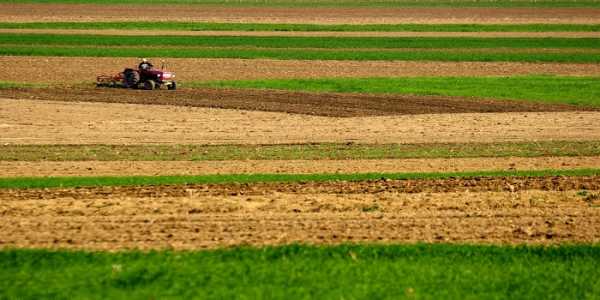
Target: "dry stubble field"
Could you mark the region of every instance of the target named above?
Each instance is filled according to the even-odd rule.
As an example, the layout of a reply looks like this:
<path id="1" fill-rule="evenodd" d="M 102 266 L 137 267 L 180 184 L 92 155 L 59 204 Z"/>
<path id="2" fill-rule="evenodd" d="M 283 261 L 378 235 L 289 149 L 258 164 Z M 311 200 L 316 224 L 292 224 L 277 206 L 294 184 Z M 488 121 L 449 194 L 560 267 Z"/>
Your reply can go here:
<path id="1" fill-rule="evenodd" d="M 0 90 L 0 145 L 68 145 L 287 144 L 333 143 L 383 144 L 478 143 L 549 141 L 600 141 L 600 113 L 595 108 L 495 100 L 436 96 L 384 96 L 243 90 L 185 89 L 186 81 L 286 78 L 420 76 L 465 76 L 539 74 L 600 76 L 600 64 L 562 63 L 386 61 L 338 61 L 246 59 L 169 59 L 172 69 L 179 74 L 184 88 L 176 92 L 101 90 L 88 87 L 64 87 L 92 81 L 96 73 L 110 73 L 135 62 L 135 58 L 1 56 L 0 61 L 0 81 L 53 84 L 48 89 L 20 88 Z M 578 193 L 582 188 L 598 194 L 598 176 L 546 177 L 536 179 L 507 177 L 474 179 L 374 181 L 307 183 L 257 183 L 239 184 L 30 189 L 0 189 L 0 246 L 93 249 L 193 249 L 252 244 L 371 242 L 429 242 L 522 244 L 593 243 L 600 242 L 600 213 L 593 199 L 584 201 Z M 226 8 L 196 9 L 157 6 L 141 10 L 135 6 L 124 6 L 117 10 L 76 6 L 0 4 L 0 20 L 7 22 L 149 20 L 158 10 L 164 20 L 231 22 L 308 23 L 578 23 L 596 23 L 600 16 L 598 9 L 450 9 L 313 9 L 307 18 L 306 9 Z M 598 157 L 547 157 L 537 158 L 417 159 L 413 160 L 251 161 L 73 162 L 34 161 L 0 162 L 1 177 L 53 176 L 160 175 L 255 173 L 330 173 L 482 171 L 598 168 Z M 53 70 L 52 76 L 43 76 L 44 70 Z"/>

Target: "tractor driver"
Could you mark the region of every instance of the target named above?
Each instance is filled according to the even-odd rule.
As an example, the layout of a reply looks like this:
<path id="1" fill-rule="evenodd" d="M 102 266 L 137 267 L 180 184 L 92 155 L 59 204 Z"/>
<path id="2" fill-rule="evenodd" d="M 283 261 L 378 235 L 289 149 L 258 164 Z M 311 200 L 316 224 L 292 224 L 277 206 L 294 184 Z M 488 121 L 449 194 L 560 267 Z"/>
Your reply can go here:
<path id="1" fill-rule="evenodd" d="M 142 70 L 149 70 L 153 68 L 153 65 L 145 58 L 143 58 L 141 63 L 139 65 L 139 69 Z"/>

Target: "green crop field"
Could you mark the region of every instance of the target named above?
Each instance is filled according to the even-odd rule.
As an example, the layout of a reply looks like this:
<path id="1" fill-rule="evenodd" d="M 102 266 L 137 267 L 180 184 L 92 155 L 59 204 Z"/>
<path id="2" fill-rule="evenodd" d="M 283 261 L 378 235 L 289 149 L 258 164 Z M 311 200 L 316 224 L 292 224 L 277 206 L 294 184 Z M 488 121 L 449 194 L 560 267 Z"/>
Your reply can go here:
<path id="1" fill-rule="evenodd" d="M 491 298 L 529 299 L 538 298 L 575 299 L 596 299 L 600 292 L 600 247 L 587 245 L 571 245 L 555 247 L 530 247 L 442 245 L 407 245 L 399 246 L 347 245 L 318 247 L 298 245 L 261 248 L 241 248 L 193 252 L 156 251 L 152 252 L 119 252 L 113 253 L 34 250 L 0 250 L 0 290 L 6 299 L 42 299 L 66 297 L 72 299 L 166 299 L 174 298 L 201 299 L 272 299 L 312 299 L 316 298 L 339 299 L 379 299 L 418 298 L 422 299 Z"/>
<path id="2" fill-rule="evenodd" d="M 596 38 L 493 38 L 441 37 L 303 37 L 210 36 L 116 36 L 95 35 L 24 34 L 0 34 L 0 45 L 46 45 L 77 46 L 137 46 L 141 45 L 150 46 L 229 47 L 278 48 L 351 49 L 480 49 L 489 48 L 534 49 L 538 48 L 569 49 L 600 49 L 600 44 Z"/>
<path id="3" fill-rule="evenodd" d="M 396 60 L 413 61 L 494 61 L 521 62 L 557 62 L 580 63 L 600 63 L 600 54 L 580 52 L 537 53 L 528 51 L 520 52 L 477 52 L 461 51 L 457 52 L 440 50 L 422 51 L 407 51 L 331 50 L 283 49 L 224 48 L 194 48 L 160 47 L 156 48 L 138 47 L 124 47 L 109 48 L 89 46 L 63 47 L 34 45 L 28 46 L 15 46 L 5 45 L 0 47 L 0 55 L 9 56 L 51 56 L 74 57 L 159 57 L 182 58 L 221 58 L 299 60 L 343 60 L 366 61 L 392 61 Z"/>
<path id="4" fill-rule="evenodd" d="M 0 55 L 43 56 L 139 57 L 212 58 L 236 58 L 249 59 L 266 58 L 288 60 L 398 60 L 417 61 L 421 60 L 442 61 L 497 61 L 593 63 L 600 62 L 600 45 L 595 38 L 447 38 L 437 37 L 395 38 L 375 37 L 269 37 L 187 36 L 119 36 L 85 35 L 19 34 L 0 34 Z"/>
<path id="5" fill-rule="evenodd" d="M 49 85 L 41 84 L 26 83 L 20 82 L 21 83 L 15 82 L 10 82 L 0 81 L 0 89 L 22 88 L 39 88 L 46 87 Z"/>
<path id="6" fill-rule="evenodd" d="M 318 79 L 284 79 L 237 81 L 225 81 L 188 83 L 192 87 L 199 87 L 203 86 L 214 87 L 268 89 L 320 92 L 387 94 L 433 95 L 475 97 L 484 98 L 518 100 L 538 101 L 550 103 L 559 103 L 600 107 L 600 78 L 596 77 L 533 76 L 495 77 L 463 77 L 412 77 L 390 78 L 352 78 Z"/>

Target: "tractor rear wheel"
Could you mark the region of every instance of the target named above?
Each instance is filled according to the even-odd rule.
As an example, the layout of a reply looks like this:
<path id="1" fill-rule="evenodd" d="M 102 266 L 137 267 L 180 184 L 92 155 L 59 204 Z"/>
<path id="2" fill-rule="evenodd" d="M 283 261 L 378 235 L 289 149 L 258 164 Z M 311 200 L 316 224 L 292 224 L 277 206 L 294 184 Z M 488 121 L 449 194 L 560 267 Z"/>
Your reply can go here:
<path id="1" fill-rule="evenodd" d="M 147 90 L 152 90 L 156 88 L 156 84 L 155 81 L 151 80 L 148 80 L 144 82 L 144 89 Z"/>
<path id="2" fill-rule="evenodd" d="M 138 72 L 132 69 L 125 69 L 123 73 L 123 83 L 126 88 L 135 88 L 139 82 L 140 80 L 140 76 Z"/>

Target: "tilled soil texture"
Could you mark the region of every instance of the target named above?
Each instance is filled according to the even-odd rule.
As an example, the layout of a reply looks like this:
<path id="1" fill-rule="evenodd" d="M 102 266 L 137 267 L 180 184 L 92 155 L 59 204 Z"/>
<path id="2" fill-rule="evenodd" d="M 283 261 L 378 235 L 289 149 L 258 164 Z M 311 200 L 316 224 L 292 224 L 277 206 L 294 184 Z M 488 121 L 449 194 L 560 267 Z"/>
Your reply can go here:
<path id="1" fill-rule="evenodd" d="M 9 22 L 29 22 L 34 21 L 42 22 L 123 21 L 156 21 L 212 22 L 223 23 L 235 22 L 248 23 L 300 23 L 335 24 L 387 24 L 411 23 L 464 24 L 481 23 L 498 24 L 531 23 L 568 23 L 575 24 L 596 23 L 600 16 L 600 9 L 592 8 L 322 8 L 226 7 L 199 5 L 103 5 L 81 4 L 24 4 L 10 3 L 0 5 L 0 19 Z"/>
<path id="2" fill-rule="evenodd" d="M 261 144 L 328 143 L 356 142 L 361 143 L 490 143 L 494 142 L 551 140 L 574 141 L 600 140 L 600 112 L 556 112 L 437 114 L 405 115 L 374 117 L 337 118 L 270 112 L 229 110 L 193 107 L 57 101 L 0 99 L 0 143 L 11 144 L 95 144 L 118 145 L 146 144 Z"/>
<path id="3" fill-rule="evenodd" d="M 230 80 L 286 78 L 392 77 L 405 76 L 503 76 L 548 74 L 557 75 L 596 76 L 600 75 L 600 64 L 535 63 L 493 62 L 416 62 L 394 61 L 309 61 L 254 59 L 182 59 L 168 58 L 168 69 L 175 72 L 179 81 L 184 84 L 189 81 Z M 86 82 L 92 84 L 100 74 L 115 74 L 122 71 L 126 66 L 135 67 L 140 60 L 133 58 L 27 57 L 0 56 L 0 81 L 35 83 L 69 84 Z M 38 70 L 52 70 L 52 77 L 45 73 Z"/>
<path id="4" fill-rule="evenodd" d="M 43 34 L 111 35 L 140 36 L 162 36 L 166 35 L 171 36 L 278 36 L 293 37 L 297 36 L 316 37 L 519 37 L 540 38 L 544 37 L 553 38 L 561 37 L 568 38 L 596 38 L 600 37 L 600 32 L 351 32 L 329 31 L 199 31 L 177 30 L 131 30 L 109 29 L 96 30 L 90 29 L 0 29 L 0 33 Z"/>
<path id="5" fill-rule="evenodd" d="M 321 184 L 319 189 L 313 184 L 233 186 L 197 186 L 130 188 L 107 188 L 70 190 L 14 191 L 1 190 L 0 195 L 0 247 L 80 248 L 95 250 L 116 250 L 128 248 L 149 249 L 196 249 L 240 245 L 285 244 L 295 242 L 318 244 L 332 244 L 345 242 L 394 243 L 417 242 L 483 243 L 520 244 L 596 243 L 600 241 L 599 191 L 578 192 L 570 188 L 593 187 L 600 188 L 597 178 L 549 178 L 532 181 L 527 179 L 496 180 L 444 181 L 343 183 Z M 509 190 L 509 186 L 547 187 L 551 191 L 523 190 L 499 192 L 475 191 L 478 181 L 481 190 Z M 449 192 L 397 193 L 401 190 L 421 190 L 430 188 Z M 560 187 L 568 188 L 568 191 L 556 191 Z M 400 184 L 408 188 L 392 188 Z"/>
<path id="6" fill-rule="evenodd" d="M 0 161 L 0 177 L 66 176 L 119 176 L 142 175 L 179 175 L 281 173 L 293 174 L 308 173 L 378 173 L 411 172 L 458 172 L 496 170 L 527 170 L 600 168 L 600 157 L 539 157 L 535 158 L 505 157 L 497 158 L 488 158 L 387 159 L 367 160 L 274 160 L 226 161 L 70 161 L 64 162 L 42 161 L 29 162 L 25 161 Z"/>
<path id="7" fill-rule="evenodd" d="M 353 94 L 335 93 L 317 93 L 271 90 L 247 89 L 216 89 L 210 88 L 182 89 L 175 91 L 152 91 L 110 88 L 18 88 L 16 89 L 0 89 L 0 98 L 49 100 L 56 101 L 117 103 L 185 106 L 291 113 L 332 117 L 354 117 L 421 114 L 467 113 L 518 112 L 597 111 L 600 109 L 596 108 L 561 104 L 551 104 L 521 101 L 476 99 L 457 97 L 431 96 Z"/>
<path id="8" fill-rule="evenodd" d="M 482 192 L 492 191 L 497 192 L 511 192 L 529 190 L 559 191 L 578 190 L 600 190 L 600 176 L 567 177 L 563 176 L 549 176 L 545 177 L 484 177 L 462 178 L 394 180 L 387 179 L 360 181 L 292 182 L 288 183 L 271 182 L 259 183 L 203 184 L 146 186 L 114 186 L 67 188 L 37 189 L 0 189 L 0 200 L 55 199 L 65 198 L 78 199 L 83 199 L 123 197 L 171 197 L 202 196 L 248 196 L 278 193 L 309 194 L 313 193 L 324 194 L 376 194 L 385 192 L 394 193 L 417 193 Z"/>

